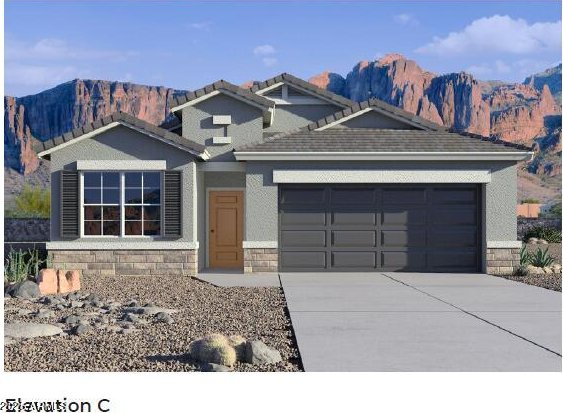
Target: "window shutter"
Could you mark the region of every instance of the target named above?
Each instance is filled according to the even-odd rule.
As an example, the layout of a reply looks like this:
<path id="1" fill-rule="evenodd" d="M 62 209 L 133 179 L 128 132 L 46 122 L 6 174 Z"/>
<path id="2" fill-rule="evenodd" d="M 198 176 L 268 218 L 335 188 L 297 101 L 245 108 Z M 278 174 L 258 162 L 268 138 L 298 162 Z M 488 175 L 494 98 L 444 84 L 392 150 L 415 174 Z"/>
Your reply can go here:
<path id="1" fill-rule="evenodd" d="M 182 237 L 182 232 L 181 217 L 182 213 L 181 196 L 181 171 L 164 171 L 164 193 L 163 197 L 164 205 L 163 233 L 164 237 Z"/>
<path id="2" fill-rule="evenodd" d="M 60 180 L 60 234 L 61 238 L 79 238 L 79 175 L 77 171 L 61 171 Z"/>

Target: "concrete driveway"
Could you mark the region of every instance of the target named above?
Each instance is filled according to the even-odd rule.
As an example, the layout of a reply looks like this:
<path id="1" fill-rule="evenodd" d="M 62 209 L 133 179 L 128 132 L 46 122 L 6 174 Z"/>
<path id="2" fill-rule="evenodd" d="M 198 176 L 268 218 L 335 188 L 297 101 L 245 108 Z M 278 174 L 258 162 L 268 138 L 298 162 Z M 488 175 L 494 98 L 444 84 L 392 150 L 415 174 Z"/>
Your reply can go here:
<path id="1" fill-rule="evenodd" d="M 482 274 L 361 273 L 281 273 L 280 277 L 305 371 L 561 371 L 561 293 Z"/>

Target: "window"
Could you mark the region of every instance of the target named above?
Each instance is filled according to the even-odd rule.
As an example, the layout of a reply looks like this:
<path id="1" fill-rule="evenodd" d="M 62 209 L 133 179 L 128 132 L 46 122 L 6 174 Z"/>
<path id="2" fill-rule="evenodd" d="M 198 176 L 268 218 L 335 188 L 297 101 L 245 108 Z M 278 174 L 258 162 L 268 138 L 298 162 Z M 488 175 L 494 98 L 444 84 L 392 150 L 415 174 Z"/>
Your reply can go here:
<path id="1" fill-rule="evenodd" d="M 161 172 L 83 172 L 83 208 L 84 236 L 159 236 L 161 232 L 161 226 L 160 222 L 161 212 L 160 200 L 161 196 Z"/>

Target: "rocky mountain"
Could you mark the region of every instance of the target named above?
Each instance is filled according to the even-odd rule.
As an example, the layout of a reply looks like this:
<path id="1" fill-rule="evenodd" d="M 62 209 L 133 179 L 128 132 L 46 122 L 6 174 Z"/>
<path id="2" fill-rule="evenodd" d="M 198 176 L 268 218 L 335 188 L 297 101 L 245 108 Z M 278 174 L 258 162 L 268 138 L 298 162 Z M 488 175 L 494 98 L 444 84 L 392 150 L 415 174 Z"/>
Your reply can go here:
<path id="1" fill-rule="evenodd" d="M 556 101 L 561 105 L 562 91 L 562 63 L 556 66 L 548 69 L 542 72 L 534 74 L 528 77 L 524 80 L 524 84 L 529 85 L 533 87 L 538 90 L 542 90 L 546 84 L 552 92 Z"/>

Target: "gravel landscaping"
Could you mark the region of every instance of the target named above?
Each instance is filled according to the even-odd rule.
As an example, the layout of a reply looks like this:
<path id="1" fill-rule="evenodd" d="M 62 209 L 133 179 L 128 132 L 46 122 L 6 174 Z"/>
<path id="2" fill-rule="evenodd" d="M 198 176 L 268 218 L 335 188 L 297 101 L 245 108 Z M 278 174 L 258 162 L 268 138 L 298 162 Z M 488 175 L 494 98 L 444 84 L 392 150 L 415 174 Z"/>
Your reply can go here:
<path id="1" fill-rule="evenodd" d="M 15 323 L 35 323 L 34 329 L 40 331 L 45 324 L 57 326 L 63 330 L 62 334 L 47 337 L 11 338 L 5 341 L 5 371 L 198 371 L 209 369 L 188 356 L 190 342 L 209 334 L 218 333 L 228 336 L 238 335 L 250 340 L 260 340 L 266 345 L 280 352 L 282 361 L 272 364 L 253 364 L 236 362 L 233 371 L 298 371 L 302 369 L 283 294 L 280 288 L 222 288 L 188 277 L 109 277 L 96 277 L 82 276 L 82 291 L 61 300 L 57 299 L 68 296 L 49 296 L 55 299 L 5 299 L 5 323 L 14 323 L 11 330 L 17 333 L 25 327 Z"/>
<path id="2" fill-rule="evenodd" d="M 561 274 L 530 274 L 523 276 L 519 275 L 501 276 L 504 278 L 511 280 L 525 283 L 531 285 L 548 289 L 561 292 L 562 291 Z"/>

